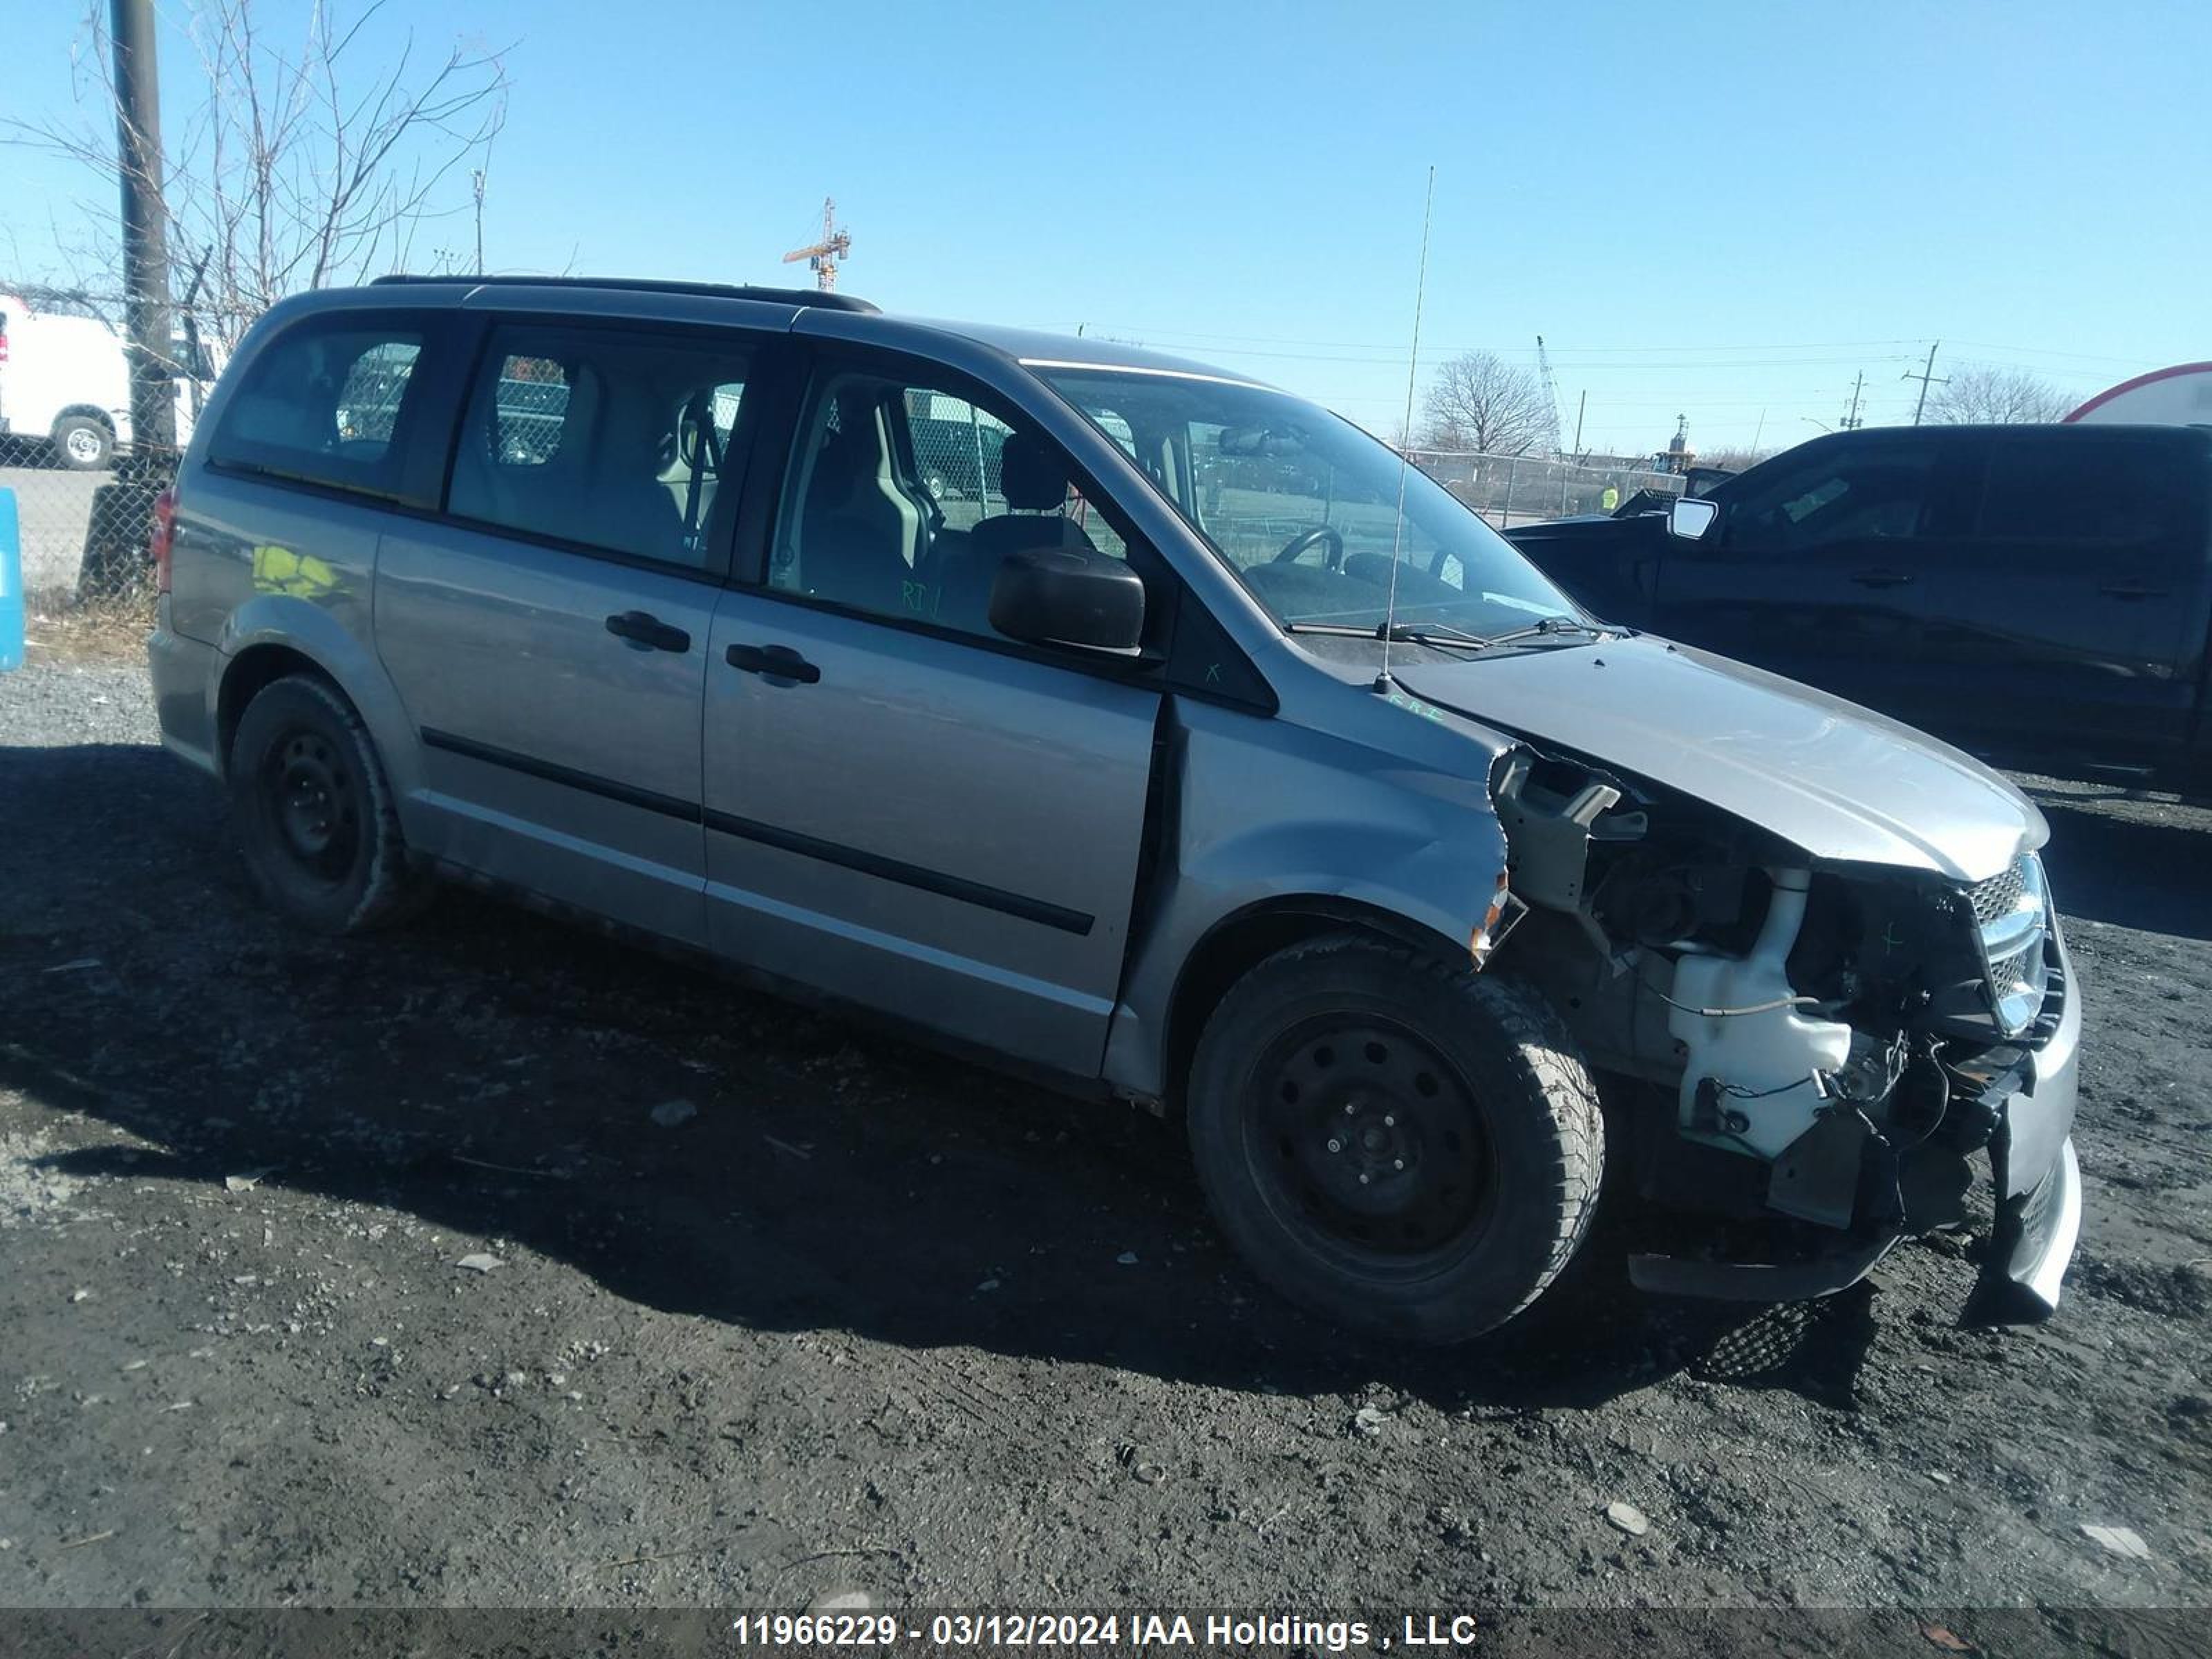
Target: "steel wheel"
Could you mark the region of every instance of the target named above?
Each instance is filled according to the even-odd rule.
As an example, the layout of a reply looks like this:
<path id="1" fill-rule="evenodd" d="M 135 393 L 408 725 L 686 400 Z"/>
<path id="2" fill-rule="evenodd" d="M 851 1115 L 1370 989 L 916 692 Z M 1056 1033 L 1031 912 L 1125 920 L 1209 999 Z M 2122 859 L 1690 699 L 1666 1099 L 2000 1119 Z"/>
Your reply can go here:
<path id="1" fill-rule="evenodd" d="M 323 734 L 311 730 L 295 730 L 270 749 L 264 763 L 263 787 L 270 815 L 283 848 L 305 872 L 325 883 L 335 884 L 346 880 L 354 871 L 362 845 L 360 784 L 337 748 Z"/>
<path id="2" fill-rule="evenodd" d="M 1393 1023 L 1327 1017 L 1303 1023 L 1274 1042 L 1255 1071 L 1254 1167 L 1275 1203 L 1300 1216 L 1348 1258 L 1371 1271 L 1431 1267 L 1438 1255 L 1465 1247 L 1478 1235 L 1489 1205 L 1493 1173 L 1487 1133 L 1469 1088 L 1456 1069 L 1423 1038 Z"/>

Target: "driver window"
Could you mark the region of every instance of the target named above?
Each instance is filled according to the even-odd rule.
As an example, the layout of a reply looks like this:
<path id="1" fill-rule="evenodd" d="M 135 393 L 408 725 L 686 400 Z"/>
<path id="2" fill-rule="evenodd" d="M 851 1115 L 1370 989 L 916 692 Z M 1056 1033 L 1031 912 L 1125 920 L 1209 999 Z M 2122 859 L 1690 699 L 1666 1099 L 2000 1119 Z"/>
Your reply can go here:
<path id="1" fill-rule="evenodd" d="M 1073 484 L 1070 465 L 1056 443 L 1032 428 L 939 387 L 845 370 L 823 375 L 811 390 L 787 477 L 769 573 L 769 586 L 878 615 L 908 617 L 997 638 L 988 622 L 990 592 L 1000 565 L 1010 552 L 1060 545 L 1127 558 L 1126 544 Z"/>
<path id="2" fill-rule="evenodd" d="M 1761 553 L 1806 554 L 1830 545 L 1913 536 L 1919 530 L 1929 498 L 1935 459 L 1928 446 L 1881 445 L 1828 454 L 1814 465 L 1795 468 L 1734 505 L 1727 530 L 1729 547 Z"/>

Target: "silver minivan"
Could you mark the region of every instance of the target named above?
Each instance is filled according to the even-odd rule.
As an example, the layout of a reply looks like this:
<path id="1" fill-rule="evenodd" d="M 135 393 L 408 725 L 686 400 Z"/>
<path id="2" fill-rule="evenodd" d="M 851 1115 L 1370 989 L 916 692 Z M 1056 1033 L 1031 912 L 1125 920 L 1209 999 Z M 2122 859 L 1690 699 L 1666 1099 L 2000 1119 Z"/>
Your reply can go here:
<path id="1" fill-rule="evenodd" d="M 1114 343 L 892 318 L 842 295 L 644 282 L 441 278 L 294 297 L 263 319 L 221 380 L 154 528 L 161 618 L 149 648 L 166 744 L 225 782 L 250 871 L 272 904 L 308 927 L 343 933 L 396 921 L 453 876 L 634 930 L 793 994 L 868 1014 L 1066 1089 L 1180 1116 L 1218 1224 L 1261 1278 L 1344 1326 L 1428 1342 L 1472 1338 L 1526 1308 L 1577 1253 L 1601 1200 L 1620 1207 L 1636 1281 L 1664 1292 L 1779 1300 L 1850 1285 L 1903 1237 L 1991 1218 L 1984 1294 L 2027 1313 L 2055 1306 L 2081 1213 L 2072 1141 L 2081 1004 L 2038 855 L 2047 826 L 2014 788 L 1966 757 L 1851 704 L 1583 613 L 1462 505 L 1356 426 L 1249 378 Z"/>

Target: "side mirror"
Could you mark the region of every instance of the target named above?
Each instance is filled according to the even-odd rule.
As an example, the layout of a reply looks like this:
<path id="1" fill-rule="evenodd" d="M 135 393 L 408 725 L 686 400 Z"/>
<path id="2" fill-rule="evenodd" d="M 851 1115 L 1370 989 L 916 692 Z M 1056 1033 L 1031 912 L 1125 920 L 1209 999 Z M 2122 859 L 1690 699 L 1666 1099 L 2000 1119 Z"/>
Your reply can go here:
<path id="1" fill-rule="evenodd" d="M 1144 584 L 1125 562 L 1079 549 L 1043 548 L 1012 552 L 1005 557 L 994 578 L 988 609 L 990 624 L 1003 635 L 1022 641 L 1120 653 L 1135 652 L 1141 641 L 1145 608 Z"/>
<path id="2" fill-rule="evenodd" d="M 1668 527 L 1671 535 L 1688 540 L 1699 540 L 1708 532 L 1719 514 L 1718 505 L 1711 500 L 1685 496 L 1676 499 L 1670 504 L 1668 514 Z"/>

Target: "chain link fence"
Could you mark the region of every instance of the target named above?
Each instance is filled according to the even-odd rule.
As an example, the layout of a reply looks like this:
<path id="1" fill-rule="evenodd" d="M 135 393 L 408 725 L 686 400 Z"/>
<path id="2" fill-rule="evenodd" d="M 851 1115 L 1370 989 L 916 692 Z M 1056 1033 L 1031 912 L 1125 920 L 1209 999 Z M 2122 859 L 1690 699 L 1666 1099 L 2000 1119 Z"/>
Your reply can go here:
<path id="1" fill-rule="evenodd" d="M 107 453 L 88 464 L 48 441 L 0 435 L 0 487 L 15 492 L 20 533 L 22 588 L 28 605 L 50 611 L 82 605 L 153 605 L 154 577 L 146 553 L 154 501 L 173 476 L 174 456 Z"/>
<path id="2" fill-rule="evenodd" d="M 1418 448 L 1407 452 L 1414 465 L 1499 530 L 1535 521 L 1613 512 L 1643 491 L 1657 497 L 1680 496 L 1686 481 L 1679 475 L 1646 468 L 1586 465 L 1533 457 Z"/>

